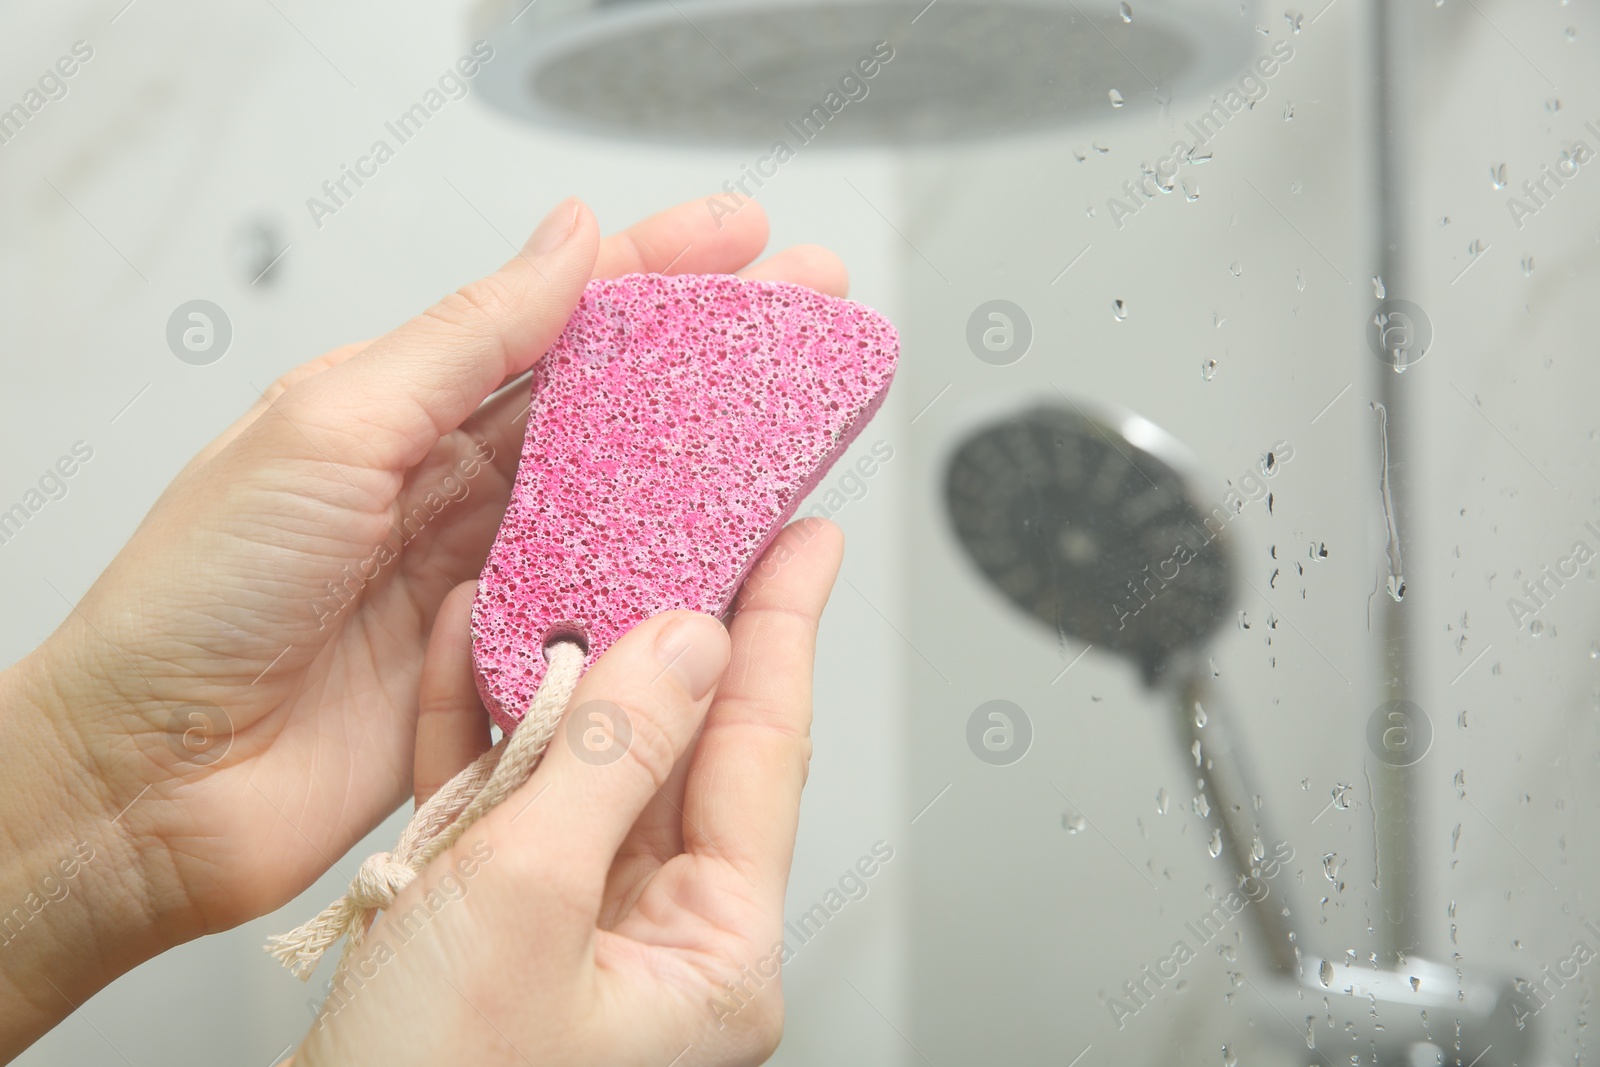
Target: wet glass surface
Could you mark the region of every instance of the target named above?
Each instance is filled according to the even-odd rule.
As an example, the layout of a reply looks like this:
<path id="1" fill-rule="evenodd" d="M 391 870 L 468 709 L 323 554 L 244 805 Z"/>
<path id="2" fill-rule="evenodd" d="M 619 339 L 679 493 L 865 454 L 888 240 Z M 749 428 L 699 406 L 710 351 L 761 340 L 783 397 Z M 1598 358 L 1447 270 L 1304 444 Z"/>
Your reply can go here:
<path id="1" fill-rule="evenodd" d="M 424 15 L 279 2 L 240 12 L 146 1 L 23 14 L 4 54 L 15 98 L 81 39 L 95 54 L 0 144 L 8 386 L 0 396 L 0 510 L 22 501 L 57 458 L 88 446 L 79 476 L 0 542 L 1 659 L 13 663 L 62 620 L 179 467 L 290 365 L 387 327 L 506 257 L 553 201 L 575 191 L 610 229 L 708 191 L 714 218 L 758 198 L 773 221 L 773 245 L 819 242 L 842 254 L 857 297 L 894 319 L 904 347 L 892 399 L 801 509 L 843 526 L 851 548 L 821 634 L 813 769 L 789 893 L 788 1028 L 775 1064 L 1543 1064 L 1588 1062 L 1600 920 L 1593 900 L 1600 801 L 1600 374 L 1590 293 L 1600 275 L 1600 18 L 1591 4 L 1553 0 L 1316 0 L 1307 7 L 1201 0 L 738 5 L 683 2 L 450 4 Z M 163 957 L 109 989 L 18 1062 L 206 1062 L 220 1040 L 265 1063 L 309 1021 L 305 997 L 256 947 L 276 917 Z M 481 76 L 402 136 L 393 128 L 477 39 L 494 44 Z M 349 880 L 331 874 L 283 913 L 297 922 Z M 150 1033 L 151 1014 L 184 1011 L 179 1035 Z M 865 856 L 879 859 L 873 879 L 840 881 Z M 389 846 L 393 819 L 351 855 Z"/>

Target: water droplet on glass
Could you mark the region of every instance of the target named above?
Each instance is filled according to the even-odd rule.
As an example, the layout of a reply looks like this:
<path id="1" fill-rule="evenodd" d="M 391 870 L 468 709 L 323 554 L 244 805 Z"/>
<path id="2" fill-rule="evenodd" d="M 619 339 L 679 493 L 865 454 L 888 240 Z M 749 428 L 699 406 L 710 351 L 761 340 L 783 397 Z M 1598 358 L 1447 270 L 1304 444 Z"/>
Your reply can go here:
<path id="1" fill-rule="evenodd" d="M 1591 642 L 1589 653 L 1589 658 L 1593 660 L 1600 660 L 1600 640 L 1596 640 Z"/>
<path id="2" fill-rule="evenodd" d="M 1201 728 L 1205 727 L 1208 721 L 1208 716 L 1200 701 L 1195 701 L 1193 709 L 1194 724 L 1197 728 Z"/>
<path id="3" fill-rule="evenodd" d="M 1420 978 L 1412 976 L 1408 979 L 1413 992 L 1419 991 L 1420 986 Z"/>
<path id="4" fill-rule="evenodd" d="M 1238 277 L 1242 275 L 1242 265 L 1239 261 L 1235 261 L 1230 264 L 1228 269 L 1233 276 Z"/>
<path id="5" fill-rule="evenodd" d="M 1228 1046 L 1223 1045 L 1221 1050 L 1223 1067 L 1237 1067 L 1238 1063 L 1238 1059 L 1236 1055 L 1229 1050 Z"/>
<path id="6" fill-rule="evenodd" d="M 1504 189 L 1506 186 L 1506 165 L 1502 163 L 1498 166 L 1489 168 L 1489 182 L 1497 189 Z"/>
<path id="7" fill-rule="evenodd" d="M 1215 376 L 1218 365 L 1218 361 L 1211 357 L 1202 363 L 1202 376 L 1204 381 L 1211 381 Z"/>
<path id="8" fill-rule="evenodd" d="M 1131 23 L 1133 19 L 1133 13 L 1130 5 L 1125 0 L 1119 4 L 1119 13 L 1124 23 Z"/>
<path id="9" fill-rule="evenodd" d="M 1115 320 L 1119 322 L 1125 321 L 1127 314 L 1126 303 L 1119 298 L 1112 301 L 1112 308 Z"/>
<path id="10" fill-rule="evenodd" d="M 1304 14 L 1292 13 L 1285 11 L 1284 17 L 1288 25 L 1291 34 L 1298 34 L 1303 26 Z"/>
<path id="11" fill-rule="evenodd" d="M 1389 575 L 1386 580 L 1386 590 L 1393 601 L 1398 603 L 1403 601 L 1406 589 L 1404 578 L 1400 575 Z M 1402 370 L 1404 366 L 1397 364 L 1395 369 Z"/>
<path id="12" fill-rule="evenodd" d="M 1562 106 L 1559 98 L 1553 98 L 1545 102 L 1545 108 L 1548 112 L 1553 113 L 1559 112 Z"/>
<path id="13" fill-rule="evenodd" d="M 1062 825 L 1069 835 L 1075 835 L 1080 833 L 1086 828 L 1087 824 L 1085 817 L 1078 813 L 1069 811 L 1064 813 L 1062 817 Z"/>
<path id="14" fill-rule="evenodd" d="M 1299 291 L 1304 291 L 1305 287 L 1305 281 L 1303 271 L 1298 268 L 1295 273 L 1295 279 L 1296 289 Z"/>
<path id="15" fill-rule="evenodd" d="M 1209 855 L 1213 858 L 1220 856 L 1222 849 L 1222 838 L 1220 829 L 1213 829 L 1211 835 L 1208 845 L 1208 849 Z"/>
<path id="16" fill-rule="evenodd" d="M 1110 150 L 1108 147 L 1102 145 L 1097 141 L 1091 143 L 1091 148 L 1099 154 L 1108 154 Z"/>
<path id="17" fill-rule="evenodd" d="M 1541 620 L 1535 619 L 1531 621 L 1528 628 L 1531 635 L 1536 638 L 1542 635 L 1544 631 L 1544 625 Z"/>
<path id="18" fill-rule="evenodd" d="M 1291 101 L 1286 103 L 1284 111 L 1284 119 L 1286 122 L 1293 121 L 1295 114 L 1293 102 Z"/>
<path id="19" fill-rule="evenodd" d="M 1460 798 L 1465 799 L 1466 793 L 1464 778 L 1464 769 L 1459 769 L 1453 777 L 1452 782 L 1456 789 Z"/>
<path id="20" fill-rule="evenodd" d="M 1124 104 L 1124 98 L 1120 91 L 1115 88 L 1111 88 L 1108 95 L 1112 108 L 1121 108 Z"/>
<path id="21" fill-rule="evenodd" d="M 1563 32 L 1563 37 L 1566 41 L 1571 42 L 1576 41 L 1578 34 L 1576 28 L 1572 26 L 1568 26 Z"/>
<path id="22" fill-rule="evenodd" d="M 1196 767 L 1200 766 L 1202 758 L 1202 750 L 1200 741 L 1197 739 L 1191 744 L 1191 752 L 1195 762 Z"/>
<path id="23" fill-rule="evenodd" d="M 1330 960 L 1325 958 L 1320 961 L 1319 970 L 1319 979 L 1321 983 L 1325 988 L 1331 986 L 1333 975 L 1333 968 Z"/>
<path id="24" fill-rule="evenodd" d="M 1373 275 L 1371 280 L 1373 285 L 1376 299 L 1383 300 L 1386 296 L 1386 289 L 1381 277 L 1377 275 Z"/>
<path id="25" fill-rule="evenodd" d="M 1525 277 L 1531 277 L 1535 267 L 1535 261 L 1532 255 L 1524 257 L 1521 261 L 1521 268 L 1522 272 Z"/>
<path id="26" fill-rule="evenodd" d="M 1159 788 L 1156 797 L 1156 809 L 1159 814 L 1165 816 L 1168 812 L 1170 799 L 1168 794 L 1164 788 Z"/>

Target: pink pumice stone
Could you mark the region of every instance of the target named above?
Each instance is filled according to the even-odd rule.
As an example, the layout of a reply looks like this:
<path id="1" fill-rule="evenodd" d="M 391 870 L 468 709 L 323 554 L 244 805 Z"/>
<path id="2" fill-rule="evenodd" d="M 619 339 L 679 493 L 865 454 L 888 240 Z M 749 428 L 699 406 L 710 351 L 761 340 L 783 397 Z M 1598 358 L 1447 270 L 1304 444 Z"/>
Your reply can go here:
<path id="1" fill-rule="evenodd" d="M 586 670 L 630 627 L 673 608 L 723 615 L 766 546 L 884 401 L 898 359 L 898 334 L 883 316 L 863 305 L 789 283 L 741 280 L 731 275 L 637 275 L 590 282 L 564 331 L 535 368 L 526 435 L 510 503 L 481 575 L 471 618 L 477 689 L 496 723 L 509 732 L 520 721 L 546 670 L 543 648 L 554 639 L 577 637 L 587 646 Z"/>

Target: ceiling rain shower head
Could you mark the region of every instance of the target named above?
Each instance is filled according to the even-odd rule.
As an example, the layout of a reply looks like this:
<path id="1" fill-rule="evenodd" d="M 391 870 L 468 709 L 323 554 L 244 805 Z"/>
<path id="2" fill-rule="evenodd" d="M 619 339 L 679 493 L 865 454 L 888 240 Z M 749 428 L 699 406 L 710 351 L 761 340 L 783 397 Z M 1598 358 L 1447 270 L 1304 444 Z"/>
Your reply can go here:
<path id="1" fill-rule="evenodd" d="M 1231 569 L 1222 530 L 1210 513 L 1202 511 L 1182 472 L 1192 466 L 1182 445 L 1145 419 L 1128 414 L 1087 414 L 1081 406 L 1040 406 L 990 424 L 967 437 L 954 452 L 946 471 L 946 505 L 958 539 L 984 576 L 1015 605 L 1063 635 L 1134 659 L 1147 682 L 1154 682 L 1177 654 L 1201 646 L 1221 623 L 1232 602 Z"/>
<path id="2" fill-rule="evenodd" d="M 525 121 L 604 134 L 695 144 L 774 144 L 828 100 L 850 111 L 848 120 L 829 125 L 823 141 L 834 146 L 932 143 L 1028 133 L 1107 118 L 1114 89 L 1133 113 L 1232 76 L 1246 64 L 1250 40 L 1236 25 L 1202 13 L 1184 0 L 1136 0 L 1130 22 L 1103 0 L 881 0 L 539 0 L 495 0 L 483 14 L 496 55 L 479 77 L 486 100 Z M 887 41 L 893 56 L 863 79 L 857 65 Z"/>

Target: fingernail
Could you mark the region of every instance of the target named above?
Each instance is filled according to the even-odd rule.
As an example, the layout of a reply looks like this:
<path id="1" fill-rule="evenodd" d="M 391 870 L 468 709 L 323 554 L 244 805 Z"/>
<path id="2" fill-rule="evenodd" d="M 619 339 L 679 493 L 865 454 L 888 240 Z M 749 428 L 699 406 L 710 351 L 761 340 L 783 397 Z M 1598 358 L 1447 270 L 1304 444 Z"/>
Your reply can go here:
<path id="1" fill-rule="evenodd" d="M 575 229 L 579 203 L 577 197 L 568 197 L 554 208 L 541 222 L 525 243 L 524 253 L 531 256 L 542 256 L 552 252 L 562 245 Z"/>
<path id="2" fill-rule="evenodd" d="M 708 694 L 728 664 L 729 652 L 727 635 L 721 624 L 709 616 L 696 614 L 673 621 L 657 639 L 655 650 L 664 675 L 670 672 L 690 695 L 692 699 L 699 700 Z"/>

